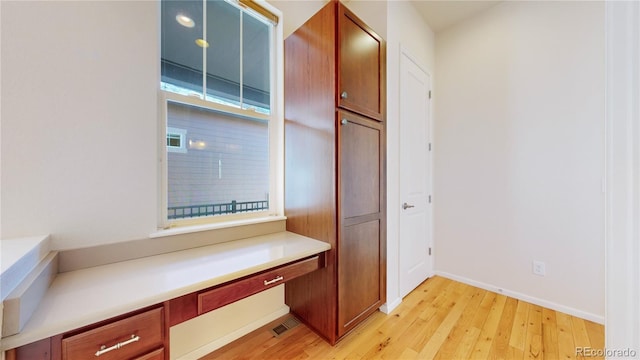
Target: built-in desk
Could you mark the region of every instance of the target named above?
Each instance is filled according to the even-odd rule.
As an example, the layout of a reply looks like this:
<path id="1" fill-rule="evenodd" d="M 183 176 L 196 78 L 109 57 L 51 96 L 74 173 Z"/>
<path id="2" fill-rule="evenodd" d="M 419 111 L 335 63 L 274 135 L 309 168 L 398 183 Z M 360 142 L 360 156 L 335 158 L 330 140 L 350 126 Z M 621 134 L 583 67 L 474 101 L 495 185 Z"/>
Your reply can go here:
<path id="1" fill-rule="evenodd" d="M 330 249 L 329 244 L 288 232 L 282 232 L 262 236 L 105 265 L 58 274 L 36 311 L 20 333 L 2 339 L 0 350 L 13 349 L 49 338 L 54 360 L 58 355 L 59 347 L 55 342 L 93 326 L 103 325 L 107 319 L 117 320 L 124 315 L 155 308 L 162 308 L 161 317 L 167 328 L 172 325 L 276 285 L 324 266 L 324 252 Z M 165 332 L 165 344 L 168 344 L 168 331 Z M 168 359 L 168 351 L 161 357 Z"/>

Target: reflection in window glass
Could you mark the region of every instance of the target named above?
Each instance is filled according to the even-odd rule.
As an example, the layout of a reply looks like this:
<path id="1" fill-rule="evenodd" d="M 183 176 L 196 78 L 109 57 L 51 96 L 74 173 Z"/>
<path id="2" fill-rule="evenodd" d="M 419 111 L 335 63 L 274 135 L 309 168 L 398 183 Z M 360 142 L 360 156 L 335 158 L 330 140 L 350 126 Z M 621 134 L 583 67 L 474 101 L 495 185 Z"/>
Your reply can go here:
<path id="1" fill-rule="evenodd" d="M 243 96 L 245 108 L 256 107 L 267 107 L 270 102 L 269 86 L 270 82 L 270 66 L 269 57 L 270 31 L 269 26 L 263 22 L 249 16 L 243 16 L 243 23 L 242 41 L 243 55 L 242 59 L 244 80 L 243 83 Z"/>
<path id="2" fill-rule="evenodd" d="M 175 88 L 179 88 L 181 92 L 186 95 L 202 93 L 203 85 L 203 62 L 202 49 L 196 45 L 195 40 L 202 37 L 203 27 L 202 1 L 161 1 L 162 18 L 161 35 L 161 78 L 163 83 L 171 84 Z"/>
<path id="3" fill-rule="evenodd" d="M 240 36 L 241 10 L 223 1 L 217 0 L 208 0 L 206 4 L 207 8 L 207 40 L 210 46 L 206 49 L 207 69 L 207 96 L 215 98 L 223 98 L 231 102 L 236 106 L 240 106 L 240 64 Z"/>
<path id="4" fill-rule="evenodd" d="M 233 5 L 222 0 L 188 1 L 163 0 L 161 8 L 162 45 L 161 54 L 162 89 L 185 95 L 197 94 L 207 100 L 231 106 L 254 110 L 266 114 L 270 113 L 270 53 L 272 25 L 262 21 Z"/>

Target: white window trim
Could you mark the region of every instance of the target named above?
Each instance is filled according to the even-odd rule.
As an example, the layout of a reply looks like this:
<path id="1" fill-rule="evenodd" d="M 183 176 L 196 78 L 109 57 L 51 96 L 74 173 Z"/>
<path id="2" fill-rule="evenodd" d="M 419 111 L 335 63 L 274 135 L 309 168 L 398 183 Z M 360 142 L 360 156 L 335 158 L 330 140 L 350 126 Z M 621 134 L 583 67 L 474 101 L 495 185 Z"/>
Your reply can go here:
<path id="1" fill-rule="evenodd" d="M 180 139 L 180 145 L 179 147 L 171 146 L 167 144 L 166 150 L 169 152 L 183 153 L 187 153 L 186 142 L 186 136 L 187 132 L 185 129 L 181 129 L 169 127 L 167 127 L 167 135 L 172 134 L 179 135 Z M 166 138 L 165 136 L 165 144 L 166 142 L 167 136 Z"/>
<path id="2" fill-rule="evenodd" d="M 259 217 L 248 219 L 239 219 L 213 223 L 199 224 L 188 226 L 183 226 L 166 229 L 162 229 L 150 234 L 149 238 L 156 238 L 193 233 L 240 226 L 255 225 L 270 222 L 286 220 L 285 216 L 278 215 L 276 216 L 271 216 Z"/>
<path id="3" fill-rule="evenodd" d="M 247 110 L 204 100 L 196 96 L 186 96 L 161 90 L 159 92 L 158 155 L 158 202 L 159 206 L 158 217 L 158 231 L 150 234 L 150 237 L 168 236 L 176 233 L 186 233 L 211 230 L 217 228 L 238 226 L 264 222 L 265 217 L 270 218 L 275 221 L 284 219 L 284 67 L 284 55 L 283 22 L 280 21 L 271 33 L 272 54 L 271 73 L 276 75 L 271 77 L 270 115 L 261 114 L 252 110 Z M 269 121 L 269 168 L 270 173 L 269 210 L 238 214 L 233 214 L 174 220 L 168 220 L 168 176 L 166 143 L 167 129 L 167 101 L 176 102 L 224 112 L 246 117 L 261 119 Z M 278 9 L 263 1 L 258 0 L 258 3 L 281 18 L 283 14 Z M 161 74 L 158 70 L 157 83 L 161 83 Z"/>

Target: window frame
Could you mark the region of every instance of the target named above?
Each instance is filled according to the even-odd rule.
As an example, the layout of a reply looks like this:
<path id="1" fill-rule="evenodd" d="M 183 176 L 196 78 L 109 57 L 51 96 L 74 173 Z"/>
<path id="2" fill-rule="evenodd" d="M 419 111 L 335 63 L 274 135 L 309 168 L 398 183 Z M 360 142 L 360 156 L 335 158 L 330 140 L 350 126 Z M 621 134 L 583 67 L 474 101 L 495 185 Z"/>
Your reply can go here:
<path id="1" fill-rule="evenodd" d="M 187 153 L 186 143 L 186 138 L 187 130 L 170 127 L 167 127 L 167 135 L 166 139 L 168 139 L 169 135 L 176 135 L 179 137 L 180 145 L 178 146 L 170 146 L 168 143 L 166 148 L 167 152 Z"/>
<path id="2" fill-rule="evenodd" d="M 284 199 L 284 113 L 283 94 L 284 72 L 283 47 L 284 43 L 282 21 L 272 25 L 270 37 L 270 114 L 264 114 L 256 111 L 210 101 L 197 96 L 188 96 L 160 89 L 161 79 L 161 73 L 159 65 L 157 83 L 159 95 L 158 124 L 158 162 L 158 200 L 159 207 L 158 216 L 158 230 L 164 230 L 180 228 L 186 232 L 208 230 L 207 224 L 224 227 L 239 225 L 254 222 L 264 222 L 266 217 L 277 221 L 283 219 Z M 269 210 L 243 213 L 208 216 L 168 220 L 168 155 L 167 142 L 168 102 L 173 102 L 248 118 L 268 121 L 269 163 Z M 281 11 L 262 0 L 253 1 L 281 18 Z M 268 21 L 260 14 L 233 1 L 227 1 L 244 11 Z M 162 236 L 158 233 L 153 233 L 153 237 Z M 158 55 L 158 65 L 162 59 Z M 159 44 L 162 44 L 159 33 Z"/>

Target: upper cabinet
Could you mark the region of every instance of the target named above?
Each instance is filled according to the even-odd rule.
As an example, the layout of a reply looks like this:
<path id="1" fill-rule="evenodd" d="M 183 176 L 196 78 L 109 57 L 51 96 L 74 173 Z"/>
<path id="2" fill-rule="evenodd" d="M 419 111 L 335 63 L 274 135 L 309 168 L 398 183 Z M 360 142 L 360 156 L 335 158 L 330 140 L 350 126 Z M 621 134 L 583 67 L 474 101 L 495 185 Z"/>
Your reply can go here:
<path id="1" fill-rule="evenodd" d="M 339 46 L 337 47 L 338 65 L 337 103 L 339 107 L 346 109 L 377 120 L 382 122 L 384 111 L 384 96 L 385 62 L 385 43 L 375 32 L 362 22 L 344 6 L 338 6 L 338 34 Z"/>

